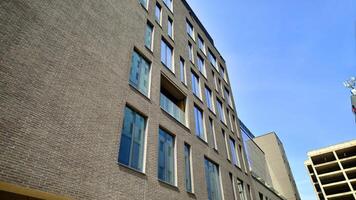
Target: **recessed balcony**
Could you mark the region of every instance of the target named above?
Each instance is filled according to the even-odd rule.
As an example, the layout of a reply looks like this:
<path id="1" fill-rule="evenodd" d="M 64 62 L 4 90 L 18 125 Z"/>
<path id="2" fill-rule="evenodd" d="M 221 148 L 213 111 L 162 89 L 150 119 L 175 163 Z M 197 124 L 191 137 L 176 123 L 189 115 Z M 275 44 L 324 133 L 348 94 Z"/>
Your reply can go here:
<path id="1" fill-rule="evenodd" d="M 163 75 L 161 75 L 161 79 L 160 100 L 160 107 L 172 117 L 182 124 L 186 126 L 186 97 L 168 78 Z"/>

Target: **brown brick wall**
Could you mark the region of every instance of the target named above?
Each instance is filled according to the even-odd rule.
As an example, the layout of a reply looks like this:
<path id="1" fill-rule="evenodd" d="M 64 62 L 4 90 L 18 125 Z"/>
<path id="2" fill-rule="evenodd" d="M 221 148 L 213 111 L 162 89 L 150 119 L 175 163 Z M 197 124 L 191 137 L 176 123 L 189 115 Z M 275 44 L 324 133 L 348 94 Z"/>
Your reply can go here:
<path id="1" fill-rule="evenodd" d="M 162 28 L 154 21 L 154 12 L 155 0 L 150 0 L 148 12 L 135 0 L 98 1 L 92 0 L 82 0 L 74 1 L 6 0 L 0 2 L 0 165 L 0 181 L 11 183 L 68 196 L 77 199 L 195 199 L 207 199 L 204 166 L 204 156 L 208 157 L 220 165 L 225 200 L 233 199 L 229 176 L 229 172 L 251 186 L 251 176 L 232 165 L 227 159 L 224 140 L 221 133 L 222 128 L 241 145 L 236 133 L 231 132 L 228 119 L 228 126 L 222 125 L 203 103 L 193 96 L 190 85 L 190 68 L 196 69 L 189 61 L 186 49 L 188 38 L 185 25 L 185 17 L 189 19 L 223 66 L 225 64 L 207 38 L 202 30 L 189 14 L 185 5 L 179 0 L 174 0 L 174 14 L 170 13 L 161 0 L 157 0 L 163 8 L 163 23 Z M 118 165 L 117 160 L 124 109 L 126 103 L 148 116 L 146 171 L 142 174 Z M 177 189 L 160 183 L 157 178 L 157 157 L 158 129 L 160 125 L 176 135 L 177 147 L 177 164 L 178 184 Z M 179 124 L 160 109 L 159 102 L 161 72 L 167 75 L 188 97 L 189 129 Z M 131 56 L 134 47 L 152 62 L 151 90 L 149 99 L 140 94 L 128 84 Z M 218 146 L 218 153 L 195 136 L 193 108 L 194 103 L 203 108 L 206 119 L 208 115 L 214 119 Z M 174 19 L 174 41 L 167 40 L 174 46 L 175 64 L 175 75 L 164 68 L 160 61 L 160 39 L 162 34 L 167 39 L 167 15 Z M 185 192 L 183 142 L 188 142 L 192 147 L 195 196 Z M 147 19 L 153 23 L 155 28 L 154 49 L 153 54 L 144 47 L 144 32 Z M 183 56 L 187 64 L 188 88 L 179 81 L 179 56 Z M 215 95 L 222 96 L 215 91 L 211 71 L 214 70 L 205 56 L 208 77 L 206 80 L 200 73 L 200 79 L 210 87 Z M 220 78 L 229 89 L 232 95 L 230 86 Z M 195 55 L 198 48 L 194 43 Z M 228 107 L 224 101 L 224 108 Z"/>

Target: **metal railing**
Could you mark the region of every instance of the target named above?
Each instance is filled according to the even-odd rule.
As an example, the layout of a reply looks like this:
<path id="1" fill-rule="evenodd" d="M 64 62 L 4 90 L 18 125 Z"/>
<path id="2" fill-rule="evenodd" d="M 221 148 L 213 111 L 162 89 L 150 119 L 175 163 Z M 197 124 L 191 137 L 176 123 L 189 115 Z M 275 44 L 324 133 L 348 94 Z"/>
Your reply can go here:
<path id="1" fill-rule="evenodd" d="M 177 120 L 181 123 L 185 125 L 186 125 L 185 116 L 185 112 L 183 111 L 175 104 L 163 94 L 161 92 L 160 97 L 160 104 L 161 108 L 171 115 L 171 116 Z"/>

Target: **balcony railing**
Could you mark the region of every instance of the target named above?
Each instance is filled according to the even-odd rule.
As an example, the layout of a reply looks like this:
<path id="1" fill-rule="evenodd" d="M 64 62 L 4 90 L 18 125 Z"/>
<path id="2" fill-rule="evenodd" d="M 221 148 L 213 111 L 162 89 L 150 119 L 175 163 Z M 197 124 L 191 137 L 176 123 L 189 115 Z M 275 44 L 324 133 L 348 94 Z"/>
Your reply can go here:
<path id="1" fill-rule="evenodd" d="M 175 104 L 163 94 L 161 92 L 160 99 L 160 105 L 163 110 L 164 110 L 181 123 L 185 125 L 186 125 L 185 117 L 185 113 Z"/>

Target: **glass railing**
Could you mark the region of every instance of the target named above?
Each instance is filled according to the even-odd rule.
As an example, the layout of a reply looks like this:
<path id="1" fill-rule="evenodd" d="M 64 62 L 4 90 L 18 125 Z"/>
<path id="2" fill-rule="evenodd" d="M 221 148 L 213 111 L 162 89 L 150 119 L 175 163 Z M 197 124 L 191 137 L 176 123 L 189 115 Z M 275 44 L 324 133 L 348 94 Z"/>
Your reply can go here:
<path id="1" fill-rule="evenodd" d="M 181 123 L 185 125 L 186 125 L 185 120 L 185 113 L 175 104 L 163 94 L 161 92 L 160 99 L 160 105 L 163 110 L 164 110 Z"/>

